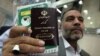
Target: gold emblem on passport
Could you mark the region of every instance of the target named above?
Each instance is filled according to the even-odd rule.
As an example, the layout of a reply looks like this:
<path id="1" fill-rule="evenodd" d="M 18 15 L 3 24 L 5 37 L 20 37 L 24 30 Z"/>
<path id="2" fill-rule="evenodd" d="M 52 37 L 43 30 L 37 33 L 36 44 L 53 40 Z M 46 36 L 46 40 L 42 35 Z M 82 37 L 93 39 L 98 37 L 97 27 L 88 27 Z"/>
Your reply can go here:
<path id="1" fill-rule="evenodd" d="M 49 13 L 45 10 L 43 10 L 41 13 L 41 15 L 45 16 Z"/>

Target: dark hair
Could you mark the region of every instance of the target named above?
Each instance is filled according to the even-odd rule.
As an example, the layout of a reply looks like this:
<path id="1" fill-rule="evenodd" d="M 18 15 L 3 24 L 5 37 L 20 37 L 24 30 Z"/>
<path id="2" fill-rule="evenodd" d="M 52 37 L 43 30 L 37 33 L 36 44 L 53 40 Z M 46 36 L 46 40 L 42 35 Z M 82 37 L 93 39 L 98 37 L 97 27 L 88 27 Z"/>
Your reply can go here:
<path id="1" fill-rule="evenodd" d="M 80 13 L 82 12 L 78 9 L 73 7 L 74 8 L 67 9 L 63 9 L 61 16 L 61 22 L 63 18 L 65 13 L 72 10 L 76 10 L 80 12 Z"/>

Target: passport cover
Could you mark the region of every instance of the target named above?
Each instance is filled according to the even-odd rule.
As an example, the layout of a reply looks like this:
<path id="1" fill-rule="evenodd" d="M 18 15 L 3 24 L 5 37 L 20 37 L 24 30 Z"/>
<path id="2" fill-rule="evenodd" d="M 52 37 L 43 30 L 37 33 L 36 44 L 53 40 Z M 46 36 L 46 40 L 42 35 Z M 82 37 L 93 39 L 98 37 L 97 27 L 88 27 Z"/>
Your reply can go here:
<path id="1" fill-rule="evenodd" d="M 32 8 L 31 13 L 31 26 L 32 32 L 31 36 L 34 38 L 38 38 L 44 40 L 45 41 L 45 45 L 46 49 L 53 48 L 57 46 L 58 44 L 58 30 L 57 17 L 57 13 L 55 8 Z"/>

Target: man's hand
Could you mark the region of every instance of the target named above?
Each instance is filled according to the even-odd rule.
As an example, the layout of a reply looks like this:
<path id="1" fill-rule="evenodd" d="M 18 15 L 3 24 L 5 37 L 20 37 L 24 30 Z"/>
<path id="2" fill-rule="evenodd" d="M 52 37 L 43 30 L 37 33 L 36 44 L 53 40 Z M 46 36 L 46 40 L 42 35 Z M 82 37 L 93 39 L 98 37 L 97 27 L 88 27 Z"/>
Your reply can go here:
<path id="1" fill-rule="evenodd" d="M 20 50 L 20 54 L 17 56 L 27 56 L 27 54 L 32 53 L 39 53 L 44 52 L 45 48 L 43 47 L 45 43 L 43 43 L 45 42 L 39 39 L 36 39 L 29 36 L 25 36 L 25 34 L 30 34 L 31 32 L 31 30 L 25 27 L 19 26 L 15 26 L 17 27 L 12 27 L 9 34 L 9 38 L 4 42 L 3 50 L 3 54 L 2 52 L 3 56 L 15 56 L 12 51 L 12 50 L 15 45 L 19 45 Z M 24 33 L 24 37 L 23 35 Z"/>

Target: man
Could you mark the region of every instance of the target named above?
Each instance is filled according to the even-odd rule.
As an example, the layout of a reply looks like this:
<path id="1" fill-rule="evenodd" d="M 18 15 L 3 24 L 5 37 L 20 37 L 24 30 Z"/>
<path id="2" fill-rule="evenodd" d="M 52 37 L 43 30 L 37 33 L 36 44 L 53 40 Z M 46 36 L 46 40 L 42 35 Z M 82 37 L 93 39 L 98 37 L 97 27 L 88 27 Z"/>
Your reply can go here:
<path id="1" fill-rule="evenodd" d="M 83 34 L 84 24 L 84 20 L 81 14 L 78 10 L 74 9 L 70 9 L 72 10 L 66 11 L 64 12 L 62 16 L 62 21 L 61 25 L 62 35 L 59 39 L 59 47 L 58 56 L 90 56 L 88 54 L 80 49 L 77 43 L 78 40 L 82 38 Z M 19 26 L 21 27 L 15 27 L 11 28 L 9 36 L 9 39 L 5 41 L 3 48 L 3 56 L 14 56 L 13 52 L 12 51 L 13 47 L 17 44 L 18 44 L 20 48 L 20 53 L 16 56 L 20 55 L 18 56 L 29 56 L 26 54 L 31 53 L 39 53 L 44 52 L 45 48 L 44 47 L 44 43 L 45 45 L 44 41 L 43 41 L 39 39 L 35 39 L 31 37 L 27 36 L 21 36 L 22 32 L 24 34 L 30 34 L 31 32 L 32 31 L 26 28 L 27 27 L 23 27 Z M 53 55 L 48 55 L 51 56 L 53 56 Z M 49 56 L 47 55 L 45 55 L 45 56 Z M 56 56 L 58 55 L 54 55 L 55 56 Z"/>
<path id="2" fill-rule="evenodd" d="M 84 23 L 84 19 L 81 14 L 81 12 L 77 9 L 73 8 L 69 10 L 64 12 L 62 15 L 61 20 L 62 21 L 61 25 L 62 37 L 59 38 L 59 55 L 62 56 L 60 55 L 67 56 L 89 56 L 89 54 L 88 54 L 84 51 L 80 49 L 77 43 L 79 39 L 81 39 L 83 37 Z M 65 54 L 64 52 L 65 50 Z"/>

